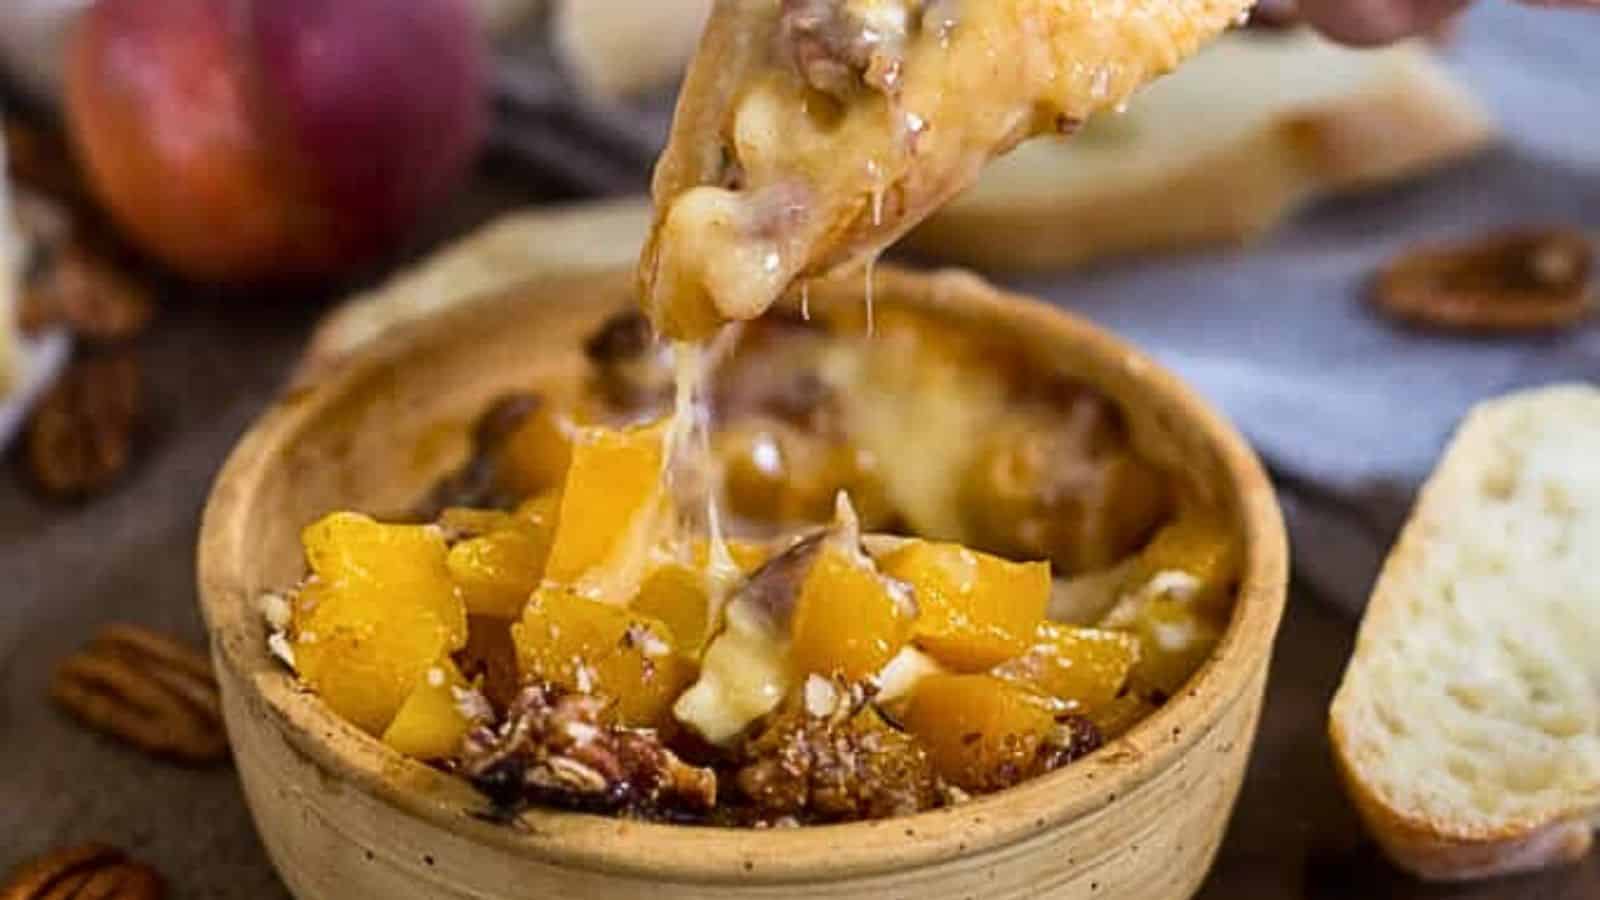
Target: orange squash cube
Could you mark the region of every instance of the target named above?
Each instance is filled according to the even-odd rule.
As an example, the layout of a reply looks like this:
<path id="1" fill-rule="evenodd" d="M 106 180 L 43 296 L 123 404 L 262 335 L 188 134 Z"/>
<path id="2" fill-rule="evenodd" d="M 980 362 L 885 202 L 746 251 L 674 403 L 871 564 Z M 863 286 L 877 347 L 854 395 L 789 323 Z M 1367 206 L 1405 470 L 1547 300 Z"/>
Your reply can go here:
<path id="1" fill-rule="evenodd" d="M 401 753 L 422 760 L 444 759 L 453 755 L 459 748 L 462 739 L 473 724 L 473 720 L 463 713 L 455 692 L 468 690 L 471 686 L 448 658 L 427 669 L 382 735 L 384 742 Z"/>
<path id="2" fill-rule="evenodd" d="M 541 398 L 537 407 L 505 440 L 498 450 L 498 479 L 506 488 L 519 495 L 533 495 L 559 487 L 565 478 L 572 459 L 574 436 L 578 429 L 573 415 L 555 405 L 547 398 Z"/>
<path id="3" fill-rule="evenodd" d="M 1043 620 L 1050 593 L 1051 577 L 1048 563 L 1015 563 L 953 544 L 912 541 L 884 556 L 880 567 L 888 575 L 910 585 L 919 608 L 914 640 L 942 664 L 961 672 L 982 672 L 1027 651 L 1038 624 Z"/>
<path id="4" fill-rule="evenodd" d="M 335 513 L 306 528 L 302 538 L 313 574 L 294 599 L 292 628 L 296 667 L 302 678 L 338 713 L 371 734 L 382 734 L 429 666 L 465 644 L 466 611 L 446 565 L 446 548 L 440 529 L 430 526 L 384 525 L 356 513 Z"/>
<path id="5" fill-rule="evenodd" d="M 663 424 L 645 428 L 615 429 L 600 427 L 582 427 L 575 433 L 571 463 L 562 492 L 555 533 L 546 568 L 546 578 L 570 585 L 587 573 L 613 564 L 647 538 L 662 511 L 664 497 L 662 471 L 666 428 Z"/>
<path id="6" fill-rule="evenodd" d="M 798 671 L 826 675 L 840 675 L 850 680 L 862 680 L 875 674 L 909 642 L 915 621 L 909 598 L 897 595 L 896 586 L 877 573 L 866 560 L 854 559 L 836 544 L 826 544 L 805 576 L 794 611 L 791 628 L 793 662 Z"/>
<path id="7" fill-rule="evenodd" d="M 1163 573 L 1180 572 L 1195 580 L 1185 592 L 1185 599 L 1202 609 L 1219 614 L 1226 611 L 1241 564 L 1242 549 L 1236 529 L 1215 511 L 1191 512 L 1186 513 L 1159 531 L 1137 557 L 1124 582 L 1124 590 L 1136 591 L 1146 587 Z"/>
<path id="8" fill-rule="evenodd" d="M 652 728 L 665 723 L 672 704 L 692 677 L 692 667 L 675 649 L 670 629 L 660 621 L 636 611 L 589 600 L 558 587 L 544 587 L 535 592 L 518 623 L 511 627 L 522 677 L 554 683 L 570 690 L 601 695 L 615 699 L 614 714 L 622 724 Z"/>
<path id="9" fill-rule="evenodd" d="M 1059 701 L 1063 712 L 1085 714 L 1109 704 L 1122 690 L 1140 655 L 1140 642 L 1136 636 L 1122 632 L 1078 627 L 1045 621 L 1038 626 L 1034 645 L 1022 655 L 1003 664 L 993 671 L 996 676 Z"/>
<path id="10" fill-rule="evenodd" d="M 1055 715 L 1050 702 L 1010 682 L 987 675 L 938 675 L 929 676 L 919 683 L 902 718 L 906 729 L 922 741 L 937 772 L 948 781 L 968 791 L 986 792 L 1008 787 L 1034 774 L 1041 745 L 1055 727 Z"/>
<path id="11" fill-rule="evenodd" d="M 670 632 L 676 648 L 690 659 L 697 659 L 708 637 L 708 621 L 711 599 L 711 590 L 703 570 L 677 563 L 672 563 L 656 568 L 645 580 L 631 607 L 636 612 L 660 621 Z"/>
<path id="12" fill-rule="evenodd" d="M 515 515 L 504 515 L 502 520 L 485 520 L 486 531 L 451 546 L 447 559 L 450 574 L 458 586 L 469 614 L 512 619 L 518 617 L 532 592 L 542 582 L 553 529 L 553 509 L 551 501 L 541 498 L 524 505 Z"/>

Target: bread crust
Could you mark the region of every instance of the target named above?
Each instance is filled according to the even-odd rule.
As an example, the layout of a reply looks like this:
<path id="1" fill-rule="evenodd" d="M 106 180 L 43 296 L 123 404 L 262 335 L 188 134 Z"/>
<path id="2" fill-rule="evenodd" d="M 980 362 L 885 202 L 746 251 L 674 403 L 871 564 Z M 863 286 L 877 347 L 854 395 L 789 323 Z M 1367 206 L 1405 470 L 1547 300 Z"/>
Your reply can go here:
<path id="1" fill-rule="evenodd" d="M 1440 881 L 1462 881 L 1512 874 L 1573 862 L 1590 850 L 1600 787 L 1596 785 L 1596 798 L 1572 797 L 1564 808 L 1548 809 L 1538 816 L 1505 819 L 1492 825 L 1420 815 L 1387 798 L 1368 771 L 1377 762 L 1363 757 L 1361 743 L 1346 724 L 1356 718 L 1359 701 L 1350 674 L 1384 637 L 1407 627 L 1406 606 L 1411 598 L 1406 575 L 1421 567 L 1445 492 L 1456 487 L 1446 476 L 1452 466 L 1478 462 L 1484 441 L 1497 435 L 1492 426 L 1478 420 L 1495 416 L 1502 405 L 1535 402 L 1559 404 L 1580 394 L 1590 410 L 1600 397 L 1590 386 L 1558 386 L 1494 401 L 1475 410 L 1459 430 L 1440 465 L 1421 492 L 1419 500 L 1381 571 L 1359 632 L 1355 652 L 1330 708 L 1329 734 L 1336 766 L 1348 797 L 1371 834 L 1393 863 L 1421 878 Z"/>
<path id="2" fill-rule="evenodd" d="M 1094 190 L 1039 194 L 1027 202 L 958 200 L 908 235 L 906 246 L 939 259 L 996 271 L 1032 271 L 1066 268 L 1100 258 L 1140 252 L 1181 250 L 1213 244 L 1242 244 L 1261 235 L 1319 194 L 1365 188 L 1412 176 L 1473 154 L 1492 140 L 1496 130 L 1482 110 L 1416 49 L 1417 58 L 1402 79 L 1390 78 L 1336 100 L 1307 106 L 1276 119 L 1224 149 L 1154 179 L 1099 185 Z"/>
<path id="3" fill-rule="evenodd" d="M 1510 827 L 1487 833 L 1466 835 L 1450 823 L 1415 819 L 1386 803 L 1361 777 L 1352 760 L 1352 745 L 1342 734 L 1336 718 L 1330 727 L 1336 765 L 1346 791 L 1367 829 L 1394 865 L 1429 881 L 1467 881 L 1533 871 L 1577 861 L 1587 854 L 1592 844 L 1592 826 L 1584 817 L 1555 821 L 1529 829 Z"/>

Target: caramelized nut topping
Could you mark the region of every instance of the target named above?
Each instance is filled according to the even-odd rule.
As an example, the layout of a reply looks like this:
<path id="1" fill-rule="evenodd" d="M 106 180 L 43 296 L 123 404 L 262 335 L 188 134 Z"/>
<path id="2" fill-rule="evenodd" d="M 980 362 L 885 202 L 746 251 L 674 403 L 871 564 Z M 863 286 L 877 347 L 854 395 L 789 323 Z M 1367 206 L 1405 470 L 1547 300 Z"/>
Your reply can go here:
<path id="1" fill-rule="evenodd" d="M 89 727 L 122 740 L 153 755 L 191 764 L 211 763 L 226 758 L 228 747 L 222 721 L 218 691 L 208 658 L 202 653 L 169 637 L 132 625 L 105 626 L 89 645 L 60 663 L 50 690 L 54 700 Z"/>
<path id="2" fill-rule="evenodd" d="M 1549 329 L 1570 325 L 1592 314 L 1595 303 L 1590 285 L 1594 248 L 1583 233 L 1570 227 L 1511 229 L 1471 240 L 1414 249 L 1389 262 L 1379 273 L 1372 298 L 1379 308 L 1402 321 L 1442 330 L 1487 333 L 1510 333 Z"/>
<path id="3" fill-rule="evenodd" d="M 49 495 L 78 500 L 109 488 L 122 474 L 130 462 L 141 405 L 140 371 L 133 356 L 125 354 L 89 358 L 75 363 L 45 398 L 31 420 L 27 436 L 27 457 L 33 481 Z"/>
<path id="4" fill-rule="evenodd" d="M 593 812 L 616 812 L 650 818 L 680 819 L 702 817 L 715 806 L 717 778 L 712 770 L 689 765 L 665 747 L 656 731 L 605 724 L 606 699 L 540 683 L 525 687 L 498 728 L 480 726 L 466 736 L 461 760 L 462 772 L 503 812 L 515 812 L 530 802 Z"/>
<path id="5" fill-rule="evenodd" d="M 792 818 L 802 822 L 837 822 L 905 815 L 933 808 L 941 797 L 938 782 L 926 753 L 914 738 L 887 724 L 873 708 L 846 701 L 830 714 L 818 717 L 808 709 L 782 715 L 744 749 L 745 763 L 734 777 L 740 792 L 764 821 Z"/>
<path id="6" fill-rule="evenodd" d="M 166 894 L 165 885 L 160 875 L 149 867 L 130 859 L 121 851 L 109 846 L 91 843 L 57 850 L 18 866 L 0 887 L 0 900 L 161 900 Z"/>

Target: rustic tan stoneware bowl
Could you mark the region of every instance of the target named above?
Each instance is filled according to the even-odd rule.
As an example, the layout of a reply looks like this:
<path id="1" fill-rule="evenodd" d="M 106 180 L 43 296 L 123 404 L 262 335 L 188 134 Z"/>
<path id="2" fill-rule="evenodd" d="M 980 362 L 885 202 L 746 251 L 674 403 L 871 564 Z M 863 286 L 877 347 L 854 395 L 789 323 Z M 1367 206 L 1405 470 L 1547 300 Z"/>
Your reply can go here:
<path id="1" fill-rule="evenodd" d="M 298 532 L 321 514 L 340 507 L 394 515 L 418 500 L 436 477 L 466 457 L 468 424 L 494 397 L 543 376 L 581 371 L 580 340 L 609 314 L 631 302 L 632 279 L 624 273 L 538 282 L 432 318 L 376 344 L 311 385 L 284 396 L 239 444 L 215 486 L 201 531 L 199 584 L 234 755 L 262 840 L 297 897 L 331 900 L 420 900 L 424 898 L 588 898 L 592 900 L 814 897 L 832 900 L 1059 898 L 1184 898 L 1199 886 L 1219 844 L 1246 767 L 1286 589 L 1286 547 L 1279 509 L 1259 462 L 1232 428 L 1176 379 L 1112 336 L 1043 304 L 999 292 L 962 273 L 919 275 L 890 270 L 878 273 L 879 306 L 909 306 L 1002 336 L 1038 366 L 1092 382 L 1124 405 L 1139 444 L 1235 515 L 1247 543 L 1246 568 L 1232 621 L 1216 655 L 1179 695 L 1129 734 L 1062 771 L 960 806 L 901 819 L 789 830 L 744 831 L 653 824 L 536 810 L 514 828 L 476 818 L 484 803 L 462 781 L 399 756 L 338 718 L 268 655 L 258 594 L 292 585 L 303 572 Z M 859 279 L 813 290 L 812 303 L 859 302 L 863 284 Z"/>

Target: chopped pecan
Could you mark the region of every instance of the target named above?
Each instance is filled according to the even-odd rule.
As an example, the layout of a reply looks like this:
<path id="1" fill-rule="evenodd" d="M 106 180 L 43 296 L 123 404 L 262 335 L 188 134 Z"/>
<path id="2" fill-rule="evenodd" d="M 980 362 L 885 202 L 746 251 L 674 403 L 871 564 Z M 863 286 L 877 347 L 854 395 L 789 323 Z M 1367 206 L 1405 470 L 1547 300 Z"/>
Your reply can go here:
<path id="1" fill-rule="evenodd" d="M 142 332 L 152 318 L 154 306 L 148 287 L 81 242 L 72 242 L 59 250 L 28 285 L 19 308 L 19 325 L 25 332 L 35 332 L 50 326 L 63 325 L 82 338 L 98 342 L 112 342 L 129 339 Z"/>
<path id="2" fill-rule="evenodd" d="M 653 818 L 694 819 L 709 813 L 716 804 L 716 774 L 711 770 L 688 765 L 664 746 L 656 732 L 607 724 L 604 713 L 610 701 L 593 695 L 574 693 L 544 683 L 525 686 L 498 727 L 480 726 L 468 734 L 463 746 L 461 772 L 502 811 L 513 811 L 531 802 L 587 811 L 621 813 Z"/>
<path id="3" fill-rule="evenodd" d="M 49 495 L 77 500 L 107 489 L 120 477 L 130 462 L 141 406 L 140 371 L 135 359 L 127 354 L 91 357 L 74 363 L 41 403 L 30 423 L 27 436 L 27 457 L 33 481 Z"/>
<path id="4" fill-rule="evenodd" d="M 166 895 L 165 883 L 156 870 L 128 858 L 121 850 L 105 845 L 92 843 L 56 850 L 18 866 L 0 887 L 0 900 L 159 900 Z"/>
<path id="5" fill-rule="evenodd" d="M 219 693 L 209 661 L 204 654 L 172 638 L 133 625 L 112 625 L 104 627 L 88 645 L 60 663 L 50 690 L 55 701 L 87 725 L 154 755 L 192 764 L 215 762 L 227 757 L 228 747 L 221 715 Z"/>
<path id="6" fill-rule="evenodd" d="M 809 822 L 839 822 L 905 815 L 928 809 L 939 803 L 939 784 L 924 750 L 915 739 L 886 723 L 874 709 L 854 700 L 839 703 L 819 716 L 809 696 L 806 708 L 782 714 L 744 749 L 745 762 L 734 778 L 740 792 L 763 820 L 772 821 L 787 817 Z"/>
<path id="7" fill-rule="evenodd" d="M 884 2 L 853 4 L 843 0 L 784 0 L 779 40 L 798 71 L 812 88 L 841 99 L 862 85 L 889 95 L 896 91 L 904 62 L 905 44 L 914 23 L 910 2 Z"/>
<path id="8" fill-rule="evenodd" d="M 1372 296 L 1375 304 L 1386 313 L 1412 324 L 1451 331 L 1491 333 L 1536 331 L 1571 325 L 1593 313 L 1595 302 L 1591 282 L 1594 248 L 1585 234 L 1575 228 L 1556 227 L 1511 229 L 1460 242 L 1423 247 L 1406 252 L 1387 264 L 1379 273 Z"/>

